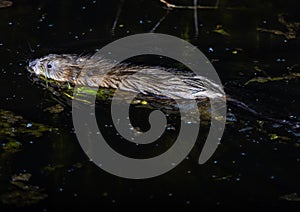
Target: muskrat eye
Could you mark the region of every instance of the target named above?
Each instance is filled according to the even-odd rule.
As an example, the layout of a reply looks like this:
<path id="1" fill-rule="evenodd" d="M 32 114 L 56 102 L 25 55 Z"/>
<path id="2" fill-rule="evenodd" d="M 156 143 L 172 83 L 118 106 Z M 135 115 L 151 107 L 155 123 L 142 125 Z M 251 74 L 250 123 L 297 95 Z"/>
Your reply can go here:
<path id="1" fill-rule="evenodd" d="M 53 65 L 49 64 L 48 63 L 47 68 L 51 69 L 49 68 L 52 68 L 52 66 Z"/>

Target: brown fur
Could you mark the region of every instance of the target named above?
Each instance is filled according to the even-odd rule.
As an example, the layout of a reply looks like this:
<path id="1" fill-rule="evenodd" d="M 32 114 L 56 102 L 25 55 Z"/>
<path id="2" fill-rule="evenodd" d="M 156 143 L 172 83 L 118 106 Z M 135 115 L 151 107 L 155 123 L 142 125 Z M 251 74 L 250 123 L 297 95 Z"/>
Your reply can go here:
<path id="1" fill-rule="evenodd" d="M 181 98 L 187 99 L 208 98 L 221 98 L 225 97 L 222 88 L 205 77 L 192 75 L 187 73 L 161 67 L 139 66 L 126 64 L 122 64 L 115 66 L 108 60 L 102 58 L 85 56 L 81 57 L 77 55 L 66 55 L 68 54 L 58 55 L 51 54 L 44 57 L 30 62 L 28 69 L 38 75 L 43 75 L 56 81 L 67 82 L 79 85 L 94 87 L 118 88 L 122 90 L 137 92 L 145 94 L 153 94 L 163 96 L 167 96 L 174 99 Z"/>

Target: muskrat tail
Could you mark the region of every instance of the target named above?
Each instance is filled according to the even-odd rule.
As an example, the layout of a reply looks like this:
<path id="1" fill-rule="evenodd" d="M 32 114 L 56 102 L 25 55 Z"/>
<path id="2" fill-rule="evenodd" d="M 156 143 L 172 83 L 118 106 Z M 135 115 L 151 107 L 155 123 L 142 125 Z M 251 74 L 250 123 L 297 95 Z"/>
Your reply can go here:
<path id="1" fill-rule="evenodd" d="M 267 116 L 266 115 L 261 113 L 262 112 L 257 112 L 257 111 L 249 107 L 249 106 L 242 102 L 233 98 L 227 96 L 226 100 L 233 105 L 246 111 L 250 113 L 256 117 L 261 119 L 275 123 L 286 126 L 293 127 L 291 128 L 296 129 L 300 128 L 300 122 L 294 122 L 284 119 L 279 119 Z"/>

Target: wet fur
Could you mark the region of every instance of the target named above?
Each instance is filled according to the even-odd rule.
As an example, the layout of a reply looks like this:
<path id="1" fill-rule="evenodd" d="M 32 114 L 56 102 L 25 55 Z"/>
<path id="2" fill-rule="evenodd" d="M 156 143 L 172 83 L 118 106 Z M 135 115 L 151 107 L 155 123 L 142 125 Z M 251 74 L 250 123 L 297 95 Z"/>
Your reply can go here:
<path id="1" fill-rule="evenodd" d="M 145 94 L 153 94 L 161 96 L 165 96 L 176 99 L 181 98 L 187 99 L 214 98 L 225 97 L 222 88 L 218 85 L 206 78 L 201 76 L 197 76 L 186 72 L 179 72 L 173 69 L 169 69 L 155 66 L 139 66 L 127 64 L 120 64 L 116 66 L 108 60 L 98 57 L 71 55 L 66 54 L 60 55 L 51 54 L 45 57 L 32 61 L 29 65 L 29 70 L 37 75 L 41 74 L 48 78 L 63 82 L 68 82 L 77 85 L 93 87 L 118 88 L 122 90 L 142 93 Z M 51 64 L 51 68 L 47 67 Z"/>

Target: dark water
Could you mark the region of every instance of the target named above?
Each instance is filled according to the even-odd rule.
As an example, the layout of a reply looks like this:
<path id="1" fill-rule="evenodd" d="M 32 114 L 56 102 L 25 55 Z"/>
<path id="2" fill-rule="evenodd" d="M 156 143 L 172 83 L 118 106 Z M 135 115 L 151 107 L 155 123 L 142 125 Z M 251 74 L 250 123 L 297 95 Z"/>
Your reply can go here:
<path id="1" fill-rule="evenodd" d="M 298 1 L 274 1 L 268 0 L 258 1 L 221 1 L 221 10 L 198 10 L 198 21 L 199 33 L 194 28 L 194 10 L 174 10 L 168 13 L 164 7 L 158 0 L 112 1 L 93 0 L 77 1 L 42 1 L 18 0 L 11 8 L 0 8 L 0 87 L 0 109 L 8 110 L 24 117 L 29 122 L 43 123 L 59 130 L 47 133 L 40 137 L 21 136 L 14 139 L 23 144 L 22 151 L 9 155 L 1 148 L 0 177 L 0 192 L 2 196 L 1 211 L 10 211 L 27 209 L 42 211 L 53 211 L 64 208 L 89 208 L 95 205 L 99 210 L 109 207 L 113 209 L 121 209 L 125 206 L 142 209 L 174 208 L 209 208 L 213 209 L 232 208 L 246 209 L 253 208 L 300 208 L 299 202 L 285 200 L 284 195 L 295 193 L 300 194 L 300 144 L 299 131 L 291 126 L 281 126 L 271 122 L 265 122 L 245 111 L 229 105 L 228 112 L 237 120 L 228 120 L 222 142 L 213 157 L 204 165 L 197 164 L 203 141 L 201 137 L 187 159 L 170 172 L 156 178 L 144 180 L 127 180 L 109 174 L 100 169 L 89 160 L 80 147 L 73 130 L 70 105 L 65 104 L 63 113 L 56 114 L 47 113 L 43 110 L 58 103 L 56 98 L 47 90 L 41 86 L 32 83 L 25 69 L 28 60 L 50 53 L 89 53 L 119 38 L 133 34 L 149 32 L 155 27 L 159 20 L 166 16 L 155 31 L 180 37 L 194 44 L 211 60 L 223 83 L 228 94 L 254 108 L 267 116 L 284 119 L 294 122 L 299 121 L 300 94 L 299 79 L 289 79 L 263 83 L 244 84 L 253 77 L 277 77 L 299 72 L 299 38 L 288 39 L 281 35 L 258 32 L 257 27 L 287 31 L 286 27 L 278 22 L 278 14 L 285 14 L 288 22 L 300 22 L 298 11 L 300 5 Z M 21 207 L 22 201 L 15 203 L 3 203 L 3 196 L 16 188 L 10 183 L 11 176 L 20 173 L 32 173 L 29 183 L 43 188 L 48 197 L 36 203 Z M 132 118 L 143 124 L 148 118 L 133 114 Z M 229 35 L 213 32 L 217 25 L 221 26 Z M 175 137 L 176 130 L 167 132 L 166 141 Z M 115 137 L 109 134 L 110 124 L 103 126 L 108 136 Z M 192 1 L 176 1 L 180 4 L 191 5 Z M 115 28 L 113 26 L 119 9 L 120 15 Z M 7 139 L 1 135 L 1 144 L 5 144 Z M 164 60 L 152 62 L 158 65 L 164 64 Z M 215 5 L 213 1 L 206 0 L 207 4 Z M 103 107 L 103 112 L 108 111 L 108 107 Z M 236 9 L 225 9 L 231 7 Z"/>

